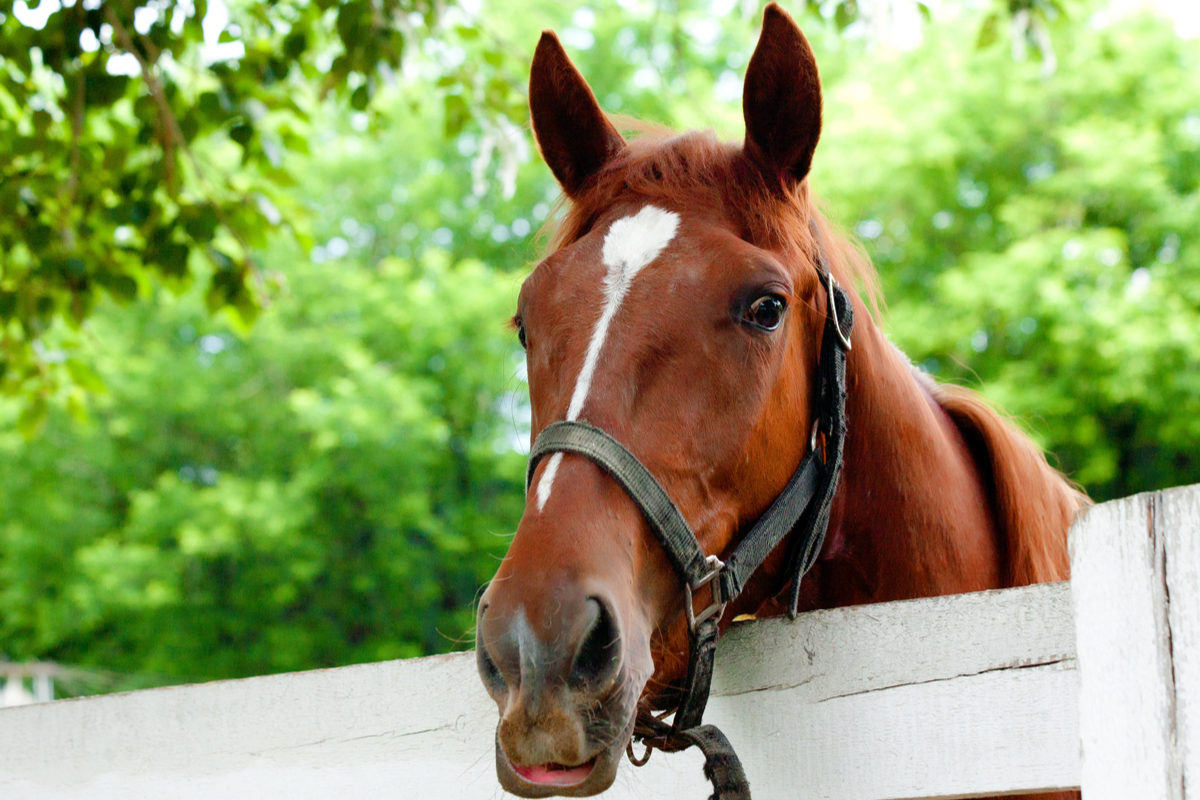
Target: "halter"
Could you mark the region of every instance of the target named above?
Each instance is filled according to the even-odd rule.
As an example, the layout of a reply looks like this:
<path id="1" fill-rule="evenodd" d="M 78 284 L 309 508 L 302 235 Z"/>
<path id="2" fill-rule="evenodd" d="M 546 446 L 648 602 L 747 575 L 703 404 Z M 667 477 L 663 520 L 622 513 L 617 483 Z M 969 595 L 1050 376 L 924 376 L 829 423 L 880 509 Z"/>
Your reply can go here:
<path id="1" fill-rule="evenodd" d="M 624 446 L 605 431 L 584 421 L 559 421 L 545 427 L 532 446 L 527 469 L 527 491 L 539 461 L 549 453 L 564 452 L 586 456 L 606 471 L 639 507 L 683 583 L 690 647 L 687 673 L 671 724 L 644 711 L 637 716 L 633 736 L 647 746 L 642 758 L 634 757 L 631 741 L 628 751 L 631 761 L 640 767 L 655 749 L 673 752 L 697 745 L 706 756 L 705 773 L 715 788 L 711 800 L 750 800 L 745 773 L 726 736 L 714 726 L 701 724 L 710 691 L 719 626 L 725 607 L 740 594 L 749 578 L 792 530 L 797 534 L 789 549 L 787 573 L 790 577 L 789 616 L 796 615 L 801 580 L 812 566 L 821 550 L 828 524 L 831 502 L 842 468 L 845 431 L 846 355 L 850 351 L 853 314 L 848 295 L 836 282 L 818 247 L 816 267 L 826 288 L 827 312 L 822 338 L 814 419 L 809 440 L 810 447 L 785 487 L 725 559 L 705 554 L 683 515 L 648 469 Z M 700 612 L 694 610 L 693 597 L 707 586 L 712 599 Z"/>

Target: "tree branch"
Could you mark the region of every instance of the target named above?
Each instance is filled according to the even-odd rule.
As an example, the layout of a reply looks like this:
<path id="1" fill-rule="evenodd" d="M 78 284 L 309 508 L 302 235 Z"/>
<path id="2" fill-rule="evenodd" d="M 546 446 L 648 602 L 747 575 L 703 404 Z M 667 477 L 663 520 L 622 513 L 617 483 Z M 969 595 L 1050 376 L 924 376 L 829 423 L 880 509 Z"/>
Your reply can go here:
<path id="1" fill-rule="evenodd" d="M 243 260 L 261 289 L 263 282 L 259 271 L 249 256 L 251 249 L 240 232 L 229 221 L 219 204 L 213 200 L 211 190 L 205 179 L 205 172 L 195 154 L 189 146 L 168 101 L 163 84 L 153 70 L 152 65 L 136 47 L 126 26 L 122 23 L 110 4 L 104 6 L 106 18 L 112 26 L 118 43 L 122 49 L 131 54 L 137 59 L 142 77 L 158 109 L 161 125 L 164 132 L 163 140 L 169 191 L 175 195 L 173 163 L 175 148 L 179 148 L 186 154 L 204 191 L 205 199 L 220 223 L 237 241 L 243 252 Z M 153 52 L 153 46 L 142 37 L 138 37 L 147 45 L 147 52 Z M 157 55 L 152 59 L 157 63 Z"/>

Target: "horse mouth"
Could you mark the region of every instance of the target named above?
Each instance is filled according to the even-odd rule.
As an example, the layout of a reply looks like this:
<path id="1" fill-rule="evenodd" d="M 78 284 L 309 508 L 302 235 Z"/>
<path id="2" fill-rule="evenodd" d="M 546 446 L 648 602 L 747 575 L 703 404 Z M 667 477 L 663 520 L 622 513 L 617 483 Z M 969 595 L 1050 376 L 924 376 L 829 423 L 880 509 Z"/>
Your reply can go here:
<path id="1" fill-rule="evenodd" d="M 566 787 L 581 784 L 593 773 L 598 758 L 594 757 L 582 764 L 575 766 L 569 766 L 553 763 L 530 766 L 513 765 L 514 771 L 522 778 L 531 783 L 546 786 Z"/>
<path id="2" fill-rule="evenodd" d="M 608 788 L 615 779 L 619 759 L 608 751 L 599 752 L 583 763 L 572 765 L 551 762 L 534 765 L 517 765 L 510 760 L 501 748 L 497 747 L 497 771 L 502 788 L 511 793 L 523 797 L 534 798 L 558 795 L 583 797 L 597 794 Z"/>

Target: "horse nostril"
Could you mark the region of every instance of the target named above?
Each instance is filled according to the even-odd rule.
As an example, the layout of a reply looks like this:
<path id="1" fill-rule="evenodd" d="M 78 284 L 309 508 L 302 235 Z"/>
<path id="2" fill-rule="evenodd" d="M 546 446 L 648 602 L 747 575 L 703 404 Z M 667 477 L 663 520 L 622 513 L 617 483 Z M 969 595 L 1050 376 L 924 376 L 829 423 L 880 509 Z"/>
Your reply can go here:
<path id="1" fill-rule="evenodd" d="M 617 672 L 620 666 L 621 648 L 620 633 L 614 616 L 605 602 L 596 597 L 589 597 L 587 603 L 595 605 L 597 611 L 595 620 L 578 648 L 570 673 L 570 681 L 573 685 L 595 687 L 602 685 L 612 678 Z"/>
<path id="2" fill-rule="evenodd" d="M 494 693 L 503 691 L 508 687 L 498 667 L 482 642 L 478 642 L 476 650 L 477 667 L 481 677 L 487 689 Z"/>
<path id="3" fill-rule="evenodd" d="M 477 669 L 486 687 L 490 693 L 497 694 L 507 690 L 506 682 L 498 666 L 488 650 L 483 637 L 481 625 L 477 627 L 476 638 L 476 653 Z M 483 611 L 481 610 L 480 619 L 482 619 Z"/>

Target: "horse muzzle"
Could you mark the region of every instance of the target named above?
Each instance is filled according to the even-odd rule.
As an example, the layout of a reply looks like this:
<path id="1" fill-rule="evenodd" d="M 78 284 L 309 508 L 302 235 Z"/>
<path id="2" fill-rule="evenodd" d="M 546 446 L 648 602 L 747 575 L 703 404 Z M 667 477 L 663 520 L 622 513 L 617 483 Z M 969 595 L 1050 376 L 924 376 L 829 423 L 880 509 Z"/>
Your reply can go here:
<path id="1" fill-rule="evenodd" d="M 490 588 L 481 601 L 477 630 L 476 663 L 485 686 L 501 712 L 496 735 L 496 763 L 498 779 L 505 790 L 524 797 L 595 795 L 612 785 L 620 759 L 631 737 L 637 700 L 651 671 L 648 636 L 631 646 L 613 602 L 602 593 L 560 587 L 550 602 L 532 609 L 506 602 L 506 592 Z"/>

